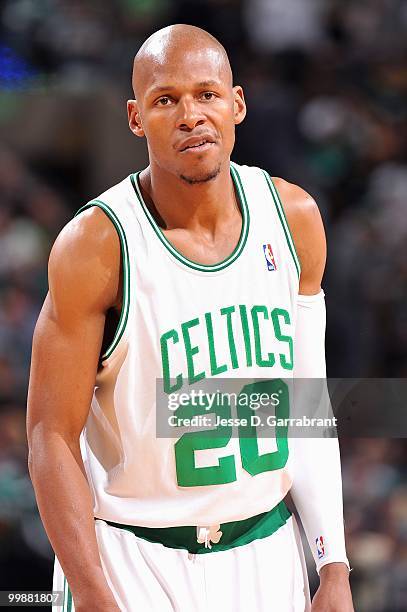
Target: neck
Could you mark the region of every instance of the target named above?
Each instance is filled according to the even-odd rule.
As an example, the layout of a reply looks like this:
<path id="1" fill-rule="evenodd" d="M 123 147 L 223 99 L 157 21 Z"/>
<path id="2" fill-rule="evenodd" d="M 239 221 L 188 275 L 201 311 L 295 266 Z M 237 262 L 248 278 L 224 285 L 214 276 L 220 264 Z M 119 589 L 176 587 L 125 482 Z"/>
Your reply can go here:
<path id="1" fill-rule="evenodd" d="M 180 228 L 192 230 L 201 227 L 214 232 L 220 221 L 223 222 L 240 213 L 230 172 L 230 163 L 229 159 L 222 164 L 219 174 L 214 179 L 201 183 L 190 184 L 173 174 L 152 163 L 140 173 L 140 182 L 144 198 L 152 203 L 167 230 Z"/>

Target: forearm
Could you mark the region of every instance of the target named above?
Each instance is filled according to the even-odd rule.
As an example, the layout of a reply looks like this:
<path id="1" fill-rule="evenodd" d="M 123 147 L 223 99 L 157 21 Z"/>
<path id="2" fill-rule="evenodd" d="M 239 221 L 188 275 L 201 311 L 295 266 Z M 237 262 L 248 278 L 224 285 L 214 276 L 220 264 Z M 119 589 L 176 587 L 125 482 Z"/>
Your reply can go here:
<path id="1" fill-rule="evenodd" d="M 86 599 L 88 593 L 95 592 L 108 599 L 111 595 L 102 567 L 97 542 L 94 523 L 92 499 L 81 455 L 79 442 L 68 442 L 59 433 L 41 431 L 38 425 L 31 437 L 30 446 L 29 468 L 41 517 L 51 544 L 60 562 L 71 589 L 77 608 L 81 600 Z"/>
<path id="2" fill-rule="evenodd" d="M 293 466 L 294 482 L 290 492 L 304 528 L 316 565 L 318 573 L 323 566 L 329 563 L 340 562 L 348 565 L 345 547 L 340 460 L 338 442 L 336 438 L 321 439 L 313 438 L 298 438 L 292 441 L 296 459 Z"/>
<path id="3" fill-rule="evenodd" d="M 338 562 L 348 563 L 346 556 L 343 521 L 342 486 L 339 447 L 337 438 L 321 438 L 316 431 L 312 437 L 295 437 L 291 440 L 293 483 L 291 495 L 301 518 L 318 570 L 327 563 Z M 329 416 L 329 399 L 324 380 L 326 375 L 324 342 L 325 338 L 325 304 L 322 290 L 317 296 L 298 296 L 298 300 L 295 343 L 294 387 L 300 390 L 293 395 L 298 417 L 300 413 L 310 416 Z"/>

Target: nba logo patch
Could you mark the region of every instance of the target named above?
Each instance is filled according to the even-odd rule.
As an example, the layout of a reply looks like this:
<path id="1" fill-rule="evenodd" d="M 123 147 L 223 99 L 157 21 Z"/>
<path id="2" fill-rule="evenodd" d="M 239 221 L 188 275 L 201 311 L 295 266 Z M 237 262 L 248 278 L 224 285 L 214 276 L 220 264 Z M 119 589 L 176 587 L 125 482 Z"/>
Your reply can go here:
<path id="1" fill-rule="evenodd" d="M 277 269 L 275 260 L 271 245 L 271 244 L 268 243 L 263 245 L 263 250 L 267 265 L 267 269 L 270 271 L 274 271 Z"/>
<path id="2" fill-rule="evenodd" d="M 323 536 L 319 536 L 316 540 L 316 546 L 318 558 L 321 559 L 325 554 L 325 548 L 324 543 Z"/>

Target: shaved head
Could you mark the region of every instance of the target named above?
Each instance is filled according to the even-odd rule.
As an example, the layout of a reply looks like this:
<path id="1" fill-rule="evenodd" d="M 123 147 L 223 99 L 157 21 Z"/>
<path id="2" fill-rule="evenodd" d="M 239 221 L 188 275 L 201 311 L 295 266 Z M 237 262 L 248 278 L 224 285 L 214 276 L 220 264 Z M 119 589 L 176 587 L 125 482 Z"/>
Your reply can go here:
<path id="1" fill-rule="evenodd" d="M 146 138 L 151 172 L 156 177 L 161 175 L 163 182 L 170 176 L 175 176 L 185 184 L 192 186 L 214 181 L 222 170 L 227 175 L 230 171 L 229 162 L 235 139 L 235 126 L 243 120 L 246 112 L 242 87 L 233 84 L 232 72 L 227 54 L 223 46 L 209 33 L 195 26 L 178 24 L 161 29 L 149 37 L 140 48 L 134 60 L 133 79 L 134 99 L 127 102 L 129 126 L 134 135 Z"/>
<path id="2" fill-rule="evenodd" d="M 202 55 L 202 61 L 210 57 L 218 66 L 223 80 L 232 87 L 233 83 L 232 71 L 226 51 L 219 41 L 206 31 L 195 26 L 180 24 L 176 24 L 161 29 L 150 36 L 141 47 L 134 58 L 132 82 L 135 98 L 140 99 L 156 72 L 160 72 L 165 69 L 167 73 L 176 70 L 179 56 L 188 57 L 189 54 Z"/>

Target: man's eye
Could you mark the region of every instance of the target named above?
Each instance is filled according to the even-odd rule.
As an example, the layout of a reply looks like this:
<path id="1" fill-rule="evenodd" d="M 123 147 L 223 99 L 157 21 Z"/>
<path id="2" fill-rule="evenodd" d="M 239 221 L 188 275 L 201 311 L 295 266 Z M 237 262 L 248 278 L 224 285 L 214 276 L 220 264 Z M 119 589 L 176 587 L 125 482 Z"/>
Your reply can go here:
<path id="1" fill-rule="evenodd" d="M 166 96 L 162 96 L 157 102 L 157 104 L 162 105 L 168 105 L 170 98 Z"/>
<path id="2" fill-rule="evenodd" d="M 212 92 L 204 92 L 202 95 L 202 97 L 206 100 L 210 100 L 214 98 L 214 93 Z"/>

